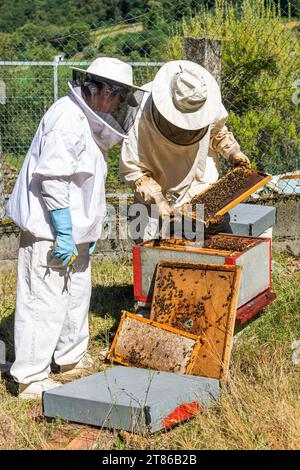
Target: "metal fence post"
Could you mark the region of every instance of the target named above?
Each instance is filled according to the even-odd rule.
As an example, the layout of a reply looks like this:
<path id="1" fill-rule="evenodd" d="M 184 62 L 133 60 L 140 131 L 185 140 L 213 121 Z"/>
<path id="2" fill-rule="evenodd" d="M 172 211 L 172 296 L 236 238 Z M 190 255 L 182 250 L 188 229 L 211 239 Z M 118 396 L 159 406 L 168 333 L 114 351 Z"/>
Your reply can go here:
<path id="1" fill-rule="evenodd" d="M 61 55 L 56 55 L 54 58 L 53 74 L 54 86 L 54 103 L 58 98 L 58 63 L 64 58 L 64 54 L 59 54 Z"/>
<path id="2" fill-rule="evenodd" d="M 221 84 L 221 40 L 213 40 L 204 38 L 200 38 L 186 37 L 184 40 L 184 57 L 186 60 L 190 60 L 197 63 L 201 65 L 209 71 L 217 81 L 220 86 Z"/>
<path id="3" fill-rule="evenodd" d="M 5 211 L 5 204 L 4 189 L 3 170 L 2 148 L 1 141 L 1 133 L 0 135 L 0 220 L 4 219 Z"/>

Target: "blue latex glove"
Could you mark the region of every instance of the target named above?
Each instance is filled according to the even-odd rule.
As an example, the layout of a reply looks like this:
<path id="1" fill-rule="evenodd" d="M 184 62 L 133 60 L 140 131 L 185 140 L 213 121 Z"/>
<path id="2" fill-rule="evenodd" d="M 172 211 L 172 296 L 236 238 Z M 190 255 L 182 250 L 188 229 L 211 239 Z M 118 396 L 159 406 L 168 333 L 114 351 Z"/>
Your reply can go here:
<path id="1" fill-rule="evenodd" d="M 72 224 L 71 215 L 69 207 L 66 208 L 49 211 L 51 216 L 52 222 L 54 226 L 56 233 L 56 245 L 52 252 L 53 256 L 57 257 L 63 262 L 63 266 L 67 266 L 72 260 L 73 255 L 77 256 L 78 252 L 72 235 Z"/>
<path id="2" fill-rule="evenodd" d="M 89 256 L 92 256 L 96 248 L 96 242 L 90 242 L 89 245 Z"/>

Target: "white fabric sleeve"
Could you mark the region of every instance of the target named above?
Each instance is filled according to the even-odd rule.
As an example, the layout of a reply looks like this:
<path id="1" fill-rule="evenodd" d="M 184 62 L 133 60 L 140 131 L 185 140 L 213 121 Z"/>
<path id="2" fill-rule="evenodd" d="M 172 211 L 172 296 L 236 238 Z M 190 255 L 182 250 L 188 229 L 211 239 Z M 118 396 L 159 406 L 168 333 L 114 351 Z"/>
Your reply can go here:
<path id="1" fill-rule="evenodd" d="M 48 211 L 60 209 L 64 208 L 69 207 L 69 178 L 47 178 L 43 177 L 41 180 L 41 193 L 47 209 Z"/>
<path id="2" fill-rule="evenodd" d="M 77 135 L 70 132 L 66 132 L 62 130 L 52 130 L 44 135 L 41 140 L 40 155 L 34 174 L 49 177 L 65 177 L 73 175 L 76 171 L 79 158 L 84 149 L 84 145 L 81 138 Z"/>
<path id="3" fill-rule="evenodd" d="M 216 117 L 211 126 L 210 146 L 210 150 L 220 153 L 225 159 L 228 159 L 230 155 L 236 152 L 240 151 L 240 147 L 234 136 L 232 132 L 229 132 L 225 124 L 228 118 L 228 114 L 222 103 Z"/>

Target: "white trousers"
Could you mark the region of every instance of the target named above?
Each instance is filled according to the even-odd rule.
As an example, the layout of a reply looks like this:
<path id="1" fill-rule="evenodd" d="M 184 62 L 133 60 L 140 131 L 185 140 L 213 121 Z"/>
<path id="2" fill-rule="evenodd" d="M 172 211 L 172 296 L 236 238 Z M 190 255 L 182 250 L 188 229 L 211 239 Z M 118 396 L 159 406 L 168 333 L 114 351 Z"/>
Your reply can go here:
<path id="1" fill-rule="evenodd" d="M 83 356 L 87 348 L 89 335 L 88 328 L 88 314 L 91 292 L 91 274 L 88 250 L 89 243 L 77 245 L 79 255 L 76 260 L 75 270 L 69 268 L 49 268 L 49 254 L 53 241 L 37 239 L 28 232 L 21 232 L 18 265 L 17 297 L 15 317 L 15 354 L 16 358 L 11 369 L 11 374 L 17 382 L 26 384 L 47 378 L 49 373 L 52 360 L 58 365 L 77 363 Z"/>

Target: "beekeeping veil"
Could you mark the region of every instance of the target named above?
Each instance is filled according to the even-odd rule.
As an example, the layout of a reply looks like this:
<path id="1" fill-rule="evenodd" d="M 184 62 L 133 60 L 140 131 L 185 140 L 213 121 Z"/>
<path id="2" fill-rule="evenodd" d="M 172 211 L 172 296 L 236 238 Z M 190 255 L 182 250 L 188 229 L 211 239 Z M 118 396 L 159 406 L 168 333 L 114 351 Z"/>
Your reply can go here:
<path id="1" fill-rule="evenodd" d="M 137 114 L 145 92 L 142 88 L 138 87 L 133 84 L 133 75 L 132 68 L 129 64 L 114 58 L 101 57 L 95 60 L 91 64 L 86 70 L 72 66 L 73 76 L 73 86 L 82 86 L 85 82 L 90 81 L 100 83 L 108 88 L 112 94 L 120 94 L 123 99 L 123 103 L 112 113 L 97 113 L 101 120 L 121 137 L 126 137 L 135 120 Z"/>

